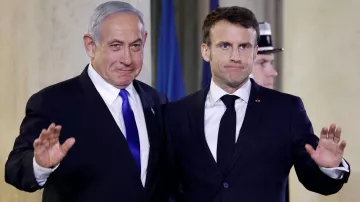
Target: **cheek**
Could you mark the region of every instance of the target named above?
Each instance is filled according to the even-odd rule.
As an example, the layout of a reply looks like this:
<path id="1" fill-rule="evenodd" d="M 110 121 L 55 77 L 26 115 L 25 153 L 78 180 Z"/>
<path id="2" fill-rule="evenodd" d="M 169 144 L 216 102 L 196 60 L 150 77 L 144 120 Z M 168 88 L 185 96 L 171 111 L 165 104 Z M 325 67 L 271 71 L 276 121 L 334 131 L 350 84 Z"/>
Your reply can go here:
<path id="1" fill-rule="evenodd" d="M 140 70 L 141 71 L 143 64 L 143 55 L 139 53 L 135 54 L 134 54 L 132 59 L 133 61 L 133 67 L 135 71 L 134 73 L 137 74 L 139 74 Z"/>
<path id="2" fill-rule="evenodd" d="M 254 74 L 255 75 L 259 78 L 261 78 L 265 76 L 263 67 L 259 66 L 254 66 L 253 70 Z"/>
<path id="3" fill-rule="evenodd" d="M 143 62 L 143 53 L 141 52 L 137 52 L 133 54 L 133 62 L 136 64 L 142 64 Z"/>
<path id="4" fill-rule="evenodd" d="M 264 75 L 265 76 L 267 77 L 270 76 L 272 71 L 271 72 L 272 68 L 270 65 L 268 65 L 263 69 Z"/>
<path id="5" fill-rule="evenodd" d="M 118 61 L 120 57 L 120 54 L 119 50 L 118 52 L 113 51 L 109 51 L 104 57 L 105 62 L 104 60 L 104 62 L 108 64 L 109 65 L 110 65 L 117 62 Z"/>
<path id="6" fill-rule="evenodd" d="M 247 53 L 243 55 L 242 60 L 243 61 L 247 64 L 249 65 L 253 65 L 254 61 L 254 58 L 252 53 Z"/>

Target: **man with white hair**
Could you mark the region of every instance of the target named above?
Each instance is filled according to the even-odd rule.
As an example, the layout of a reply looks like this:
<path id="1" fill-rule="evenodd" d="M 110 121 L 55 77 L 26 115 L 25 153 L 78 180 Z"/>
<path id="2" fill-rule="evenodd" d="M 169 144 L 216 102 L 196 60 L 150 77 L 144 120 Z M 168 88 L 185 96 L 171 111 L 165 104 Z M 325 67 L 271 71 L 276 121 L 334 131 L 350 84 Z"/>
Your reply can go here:
<path id="1" fill-rule="evenodd" d="M 90 58 L 90 62 L 79 76 L 48 87 L 34 94 L 29 100 L 26 106 L 26 115 L 20 127 L 20 133 L 6 163 L 5 174 L 5 181 L 23 191 L 32 192 L 44 188 L 43 197 L 43 202 L 109 202 L 116 201 L 129 202 L 152 201 L 160 202 L 167 201 L 167 195 L 165 179 L 165 136 L 162 118 L 162 105 L 167 102 L 167 98 L 148 85 L 136 80 L 142 68 L 144 47 L 147 37 L 142 13 L 129 4 L 121 1 L 111 1 L 100 5 L 95 9 L 92 15 L 88 32 L 83 38 L 85 50 Z"/>
<path id="2" fill-rule="evenodd" d="M 259 46 L 257 55 L 254 64 L 251 77 L 260 85 L 267 88 L 274 89 L 274 82 L 275 78 L 278 74 L 277 70 L 273 65 L 276 53 L 283 51 L 283 48 L 274 48 L 272 38 L 271 27 L 268 22 L 259 22 L 260 37 L 258 45 Z"/>

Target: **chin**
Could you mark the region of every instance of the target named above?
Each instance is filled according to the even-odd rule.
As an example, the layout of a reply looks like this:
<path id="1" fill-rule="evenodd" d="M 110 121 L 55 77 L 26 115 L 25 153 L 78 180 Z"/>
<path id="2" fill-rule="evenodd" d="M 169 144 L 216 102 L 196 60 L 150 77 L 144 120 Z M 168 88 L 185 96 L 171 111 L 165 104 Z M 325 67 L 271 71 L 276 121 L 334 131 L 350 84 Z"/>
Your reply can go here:
<path id="1" fill-rule="evenodd" d="M 263 86 L 270 89 L 272 89 L 275 87 L 273 85 L 269 84 Z"/>

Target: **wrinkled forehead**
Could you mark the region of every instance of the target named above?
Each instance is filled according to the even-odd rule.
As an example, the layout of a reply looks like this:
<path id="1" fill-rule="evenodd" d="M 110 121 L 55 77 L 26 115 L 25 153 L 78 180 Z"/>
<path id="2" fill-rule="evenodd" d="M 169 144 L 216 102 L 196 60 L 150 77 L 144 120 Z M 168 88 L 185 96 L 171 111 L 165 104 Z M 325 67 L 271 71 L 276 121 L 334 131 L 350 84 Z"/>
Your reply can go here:
<path id="1" fill-rule="evenodd" d="M 119 13 L 115 13 L 108 16 L 103 20 L 101 25 L 100 28 L 100 34 L 103 35 L 111 34 L 111 32 L 116 32 L 129 33 L 136 34 L 143 33 L 144 29 L 144 27 L 142 23 L 139 18 L 135 14 L 123 12 Z"/>
<path id="2" fill-rule="evenodd" d="M 100 39 L 99 37 L 100 44 L 107 45 L 114 43 L 118 43 L 131 44 L 137 41 L 144 41 L 144 35 L 143 26 L 141 22 L 137 16 L 133 14 L 129 13 L 116 13 L 106 17 L 103 21 L 100 27 Z"/>

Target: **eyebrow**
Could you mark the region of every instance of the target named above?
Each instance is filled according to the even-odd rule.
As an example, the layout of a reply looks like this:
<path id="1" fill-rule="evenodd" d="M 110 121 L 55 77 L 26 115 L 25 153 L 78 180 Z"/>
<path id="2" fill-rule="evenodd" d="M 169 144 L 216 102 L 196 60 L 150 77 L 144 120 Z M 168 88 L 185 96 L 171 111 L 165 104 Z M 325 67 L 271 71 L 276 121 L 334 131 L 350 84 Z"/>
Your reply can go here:
<path id="1" fill-rule="evenodd" d="M 232 43 L 225 41 L 219 41 L 216 45 L 218 46 L 223 44 L 227 44 L 232 45 Z M 243 46 L 244 45 L 252 47 L 253 46 L 250 42 L 247 42 L 239 44 L 239 46 Z"/>
<path id="2" fill-rule="evenodd" d="M 114 39 L 110 41 L 109 44 L 117 43 L 124 44 L 124 42 L 120 40 L 116 39 Z M 130 43 L 131 44 L 137 43 L 140 42 L 142 43 L 142 39 L 139 38 Z"/>
<path id="3" fill-rule="evenodd" d="M 129 44 L 139 43 L 138 42 L 142 43 L 142 39 L 139 38 L 134 41 Z"/>
<path id="4" fill-rule="evenodd" d="M 224 44 L 232 44 L 230 42 L 224 41 L 219 41 L 219 42 L 215 44 L 218 46 Z"/>

